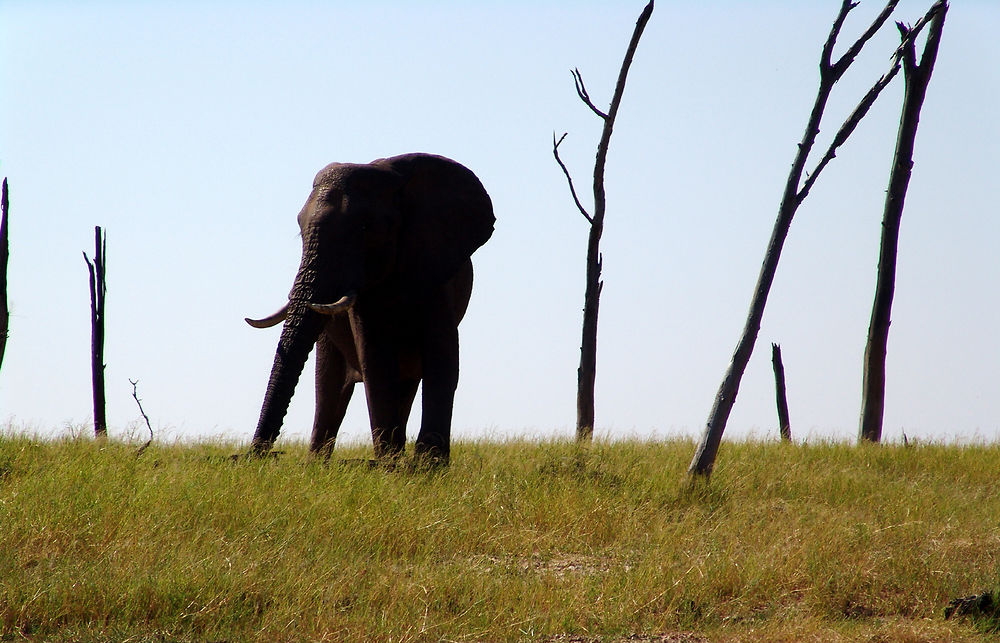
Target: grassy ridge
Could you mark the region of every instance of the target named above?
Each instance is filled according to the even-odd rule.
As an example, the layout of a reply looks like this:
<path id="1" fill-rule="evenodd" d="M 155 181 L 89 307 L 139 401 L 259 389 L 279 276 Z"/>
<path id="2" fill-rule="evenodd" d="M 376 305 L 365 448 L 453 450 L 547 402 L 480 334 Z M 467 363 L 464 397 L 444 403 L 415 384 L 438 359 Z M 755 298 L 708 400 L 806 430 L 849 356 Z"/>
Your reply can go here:
<path id="1" fill-rule="evenodd" d="M 447 472 L 417 473 L 313 462 L 299 445 L 275 461 L 229 462 L 234 445 L 155 446 L 137 459 L 131 446 L 75 440 L 51 442 L 0 436 L 0 636 L 49 640 L 459 640 L 545 640 L 571 634 L 597 641 L 623 640 L 630 634 L 697 632 L 711 640 L 978 640 L 990 624 L 942 619 L 943 606 L 953 597 L 995 588 L 1000 575 L 1000 446 L 859 447 L 835 444 L 792 446 L 773 443 L 726 444 L 710 485 L 688 486 L 683 475 L 694 446 L 689 442 L 596 444 L 584 451 L 569 443 L 459 443 Z M 364 449 L 347 449 L 337 457 L 363 457 Z"/>

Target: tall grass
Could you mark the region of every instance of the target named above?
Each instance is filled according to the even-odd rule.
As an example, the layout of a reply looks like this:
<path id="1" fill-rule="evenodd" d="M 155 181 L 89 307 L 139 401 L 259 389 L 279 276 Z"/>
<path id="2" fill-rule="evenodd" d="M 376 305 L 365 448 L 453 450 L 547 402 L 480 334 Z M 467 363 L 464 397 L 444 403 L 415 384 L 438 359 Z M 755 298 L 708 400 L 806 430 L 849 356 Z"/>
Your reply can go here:
<path id="1" fill-rule="evenodd" d="M 230 462 L 235 445 L 153 446 L 138 459 L 126 444 L 0 436 L 0 637 L 40 640 L 278 640 L 481 641 L 552 640 L 560 634 L 596 641 L 626 640 L 632 634 L 697 632 L 711 640 L 977 640 L 987 628 L 981 623 L 943 619 L 942 610 L 951 598 L 995 588 L 1000 577 L 1000 448 L 993 446 L 858 447 L 838 444 L 727 443 L 711 483 L 692 485 L 683 477 L 693 442 L 593 444 L 588 450 L 563 442 L 458 443 L 449 470 L 434 472 L 393 471 L 312 460 L 301 445 L 292 445 L 278 460 Z M 361 458 L 364 449 L 337 450 L 339 458 Z"/>

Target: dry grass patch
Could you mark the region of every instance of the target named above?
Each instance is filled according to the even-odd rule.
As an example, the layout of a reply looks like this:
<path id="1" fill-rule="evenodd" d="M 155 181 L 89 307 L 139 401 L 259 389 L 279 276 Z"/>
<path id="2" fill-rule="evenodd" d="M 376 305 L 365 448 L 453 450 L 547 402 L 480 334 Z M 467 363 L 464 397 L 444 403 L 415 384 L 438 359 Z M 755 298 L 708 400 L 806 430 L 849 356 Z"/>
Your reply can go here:
<path id="1" fill-rule="evenodd" d="M 964 641 L 989 640 L 998 624 L 989 617 L 943 620 L 943 609 L 953 598 L 995 589 L 1000 572 L 1000 495 L 995 492 L 1000 450 L 993 445 L 859 448 L 845 445 L 725 444 L 710 485 L 689 485 L 683 475 L 693 447 L 690 442 L 595 444 L 586 450 L 567 443 L 458 443 L 451 468 L 440 472 L 394 471 L 315 461 L 294 443 L 276 460 L 231 462 L 238 445 L 155 446 L 137 459 L 131 446 L 0 436 L 0 638 L 33 640 L 240 641 L 663 641 Z M 348 460 L 371 454 L 359 447 L 337 455 Z"/>

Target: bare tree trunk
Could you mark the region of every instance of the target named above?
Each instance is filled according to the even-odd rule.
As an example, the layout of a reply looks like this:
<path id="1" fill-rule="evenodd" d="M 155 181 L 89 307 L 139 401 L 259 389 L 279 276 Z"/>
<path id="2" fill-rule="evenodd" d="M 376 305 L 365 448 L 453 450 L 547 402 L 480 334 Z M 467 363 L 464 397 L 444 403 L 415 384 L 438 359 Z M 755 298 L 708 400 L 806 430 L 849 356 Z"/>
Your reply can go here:
<path id="1" fill-rule="evenodd" d="M 92 342 L 92 377 L 94 412 L 94 424 L 95 436 L 100 439 L 106 438 L 107 432 L 104 373 L 105 304 L 106 286 L 106 237 L 99 226 L 95 228 L 95 257 L 93 263 L 84 251 L 83 255 L 88 267 L 90 279 Z"/>
<path id="2" fill-rule="evenodd" d="M 588 441 L 592 439 L 595 421 L 594 391 L 595 387 L 599 299 L 603 284 L 601 280 L 602 258 L 600 251 L 600 241 L 603 231 L 606 202 L 604 184 L 604 173 L 608 148 L 614 124 L 626 83 L 627 74 L 640 38 L 653 9 L 654 1 L 650 0 L 639 16 L 622 64 L 608 113 L 604 113 L 595 106 L 589 97 L 578 69 L 573 71 L 578 97 L 605 122 L 598 148 L 593 178 L 594 212 L 592 216 L 587 212 L 578 199 L 568 170 L 559 157 L 558 148 L 567 134 L 557 139 L 553 135 L 553 154 L 566 176 L 575 203 L 590 225 L 588 244 L 584 312 L 582 328 L 581 357 L 578 372 L 577 417 L 576 437 L 578 441 Z"/>
<path id="3" fill-rule="evenodd" d="M 709 477 L 714 465 L 719 445 L 738 392 L 740 382 L 753 350 L 783 245 L 795 213 L 823 169 L 835 155 L 837 149 L 849 136 L 874 102 L 878 95 L 897 73 L 900 65 L 898 52 L 889 71 L 876 82 L 838 131 L 830 148 L 805 181 L 801 182 L 807 158 L 815 142 L 826 105 L 833 87 L 848 69 L 865 44 L 879 29 L 895 8 L 898 0 L 890 0 L 868 28 L 836 63 L 832 62 L 832 52 L 847 15 L 858 4 L 852 0 L 844 0 L 823 48 L 820 64 L 820 84 L 808 122 L 788 176 L 777 216 L 754 291 L 744 328 L 716 396 L 703 434 L 688 469 L 690 475 Z"/>
<path id="4" fill-rule="evenodd" d="M 777 411 L 779 420 L 779 431 L 782 441 L 791 441 L 791 435 L 786 390 L 785 377 L 781 354 L 780 346 L 776 343 L 772 343 L 772 364 L 775 378 Z"/>
<path id="5" fill-rule="evenodd" d="M 602 264 L 599 246 L 603 225 L 592 225 L 589 236 L 587 262 L 585 297 L 582 331 L 580 364 L 578 368 L 577 415 L 576 436 L 578 441 L 592 441 L 595 420 L 595 392 L 599 298 L 604 284 L 600 279 Z"/>
<path id="6" fill-rule="evenodd" d="M 0 367 L 2 364 L 9 331 L 9 313 L 7 293 L 7 270 L 9 255 L 8 220 L 9 203 L 7 178 L 4 178 L 2 184 L 2 195 L 0 195 Z"/>
<path id="7" fill-rule="evenodd" d="M 876 442 L 881 440 L 884 405 L 885 379 L 885 364 L 894 288 L 899 232 L 906 194 L 912 170 L 914 145 L 922 106 L 937 54 L 948 5 L 944 0 L 938 0 L 931 8 L 933 15 L 920 64 L 916 63 L 915 44 L 910 35 L 910 29 L 897 22 L 902 37 L 904 79 L 906 85 L 897 140 L 884 209 L 876 288 L 864 358 L 862 404 L 858 440 Z"/>

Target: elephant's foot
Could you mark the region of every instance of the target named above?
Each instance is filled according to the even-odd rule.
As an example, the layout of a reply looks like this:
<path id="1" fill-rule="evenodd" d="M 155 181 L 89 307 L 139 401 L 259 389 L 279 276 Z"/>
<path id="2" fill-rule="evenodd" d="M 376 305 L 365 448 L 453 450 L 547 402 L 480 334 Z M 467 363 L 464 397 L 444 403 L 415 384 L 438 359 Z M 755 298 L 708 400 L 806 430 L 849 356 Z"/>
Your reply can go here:
<path id="1" fill-rule="evenodd" d="M 374 451 L 375 458 L 381 462 L 395 462 L 402 458 L 404 451 L 405 442 L 400 437 L 389 432 L 378 431 L 373 435 Z"/>
<path id="2" fill-rule="evenodd" d="M 313 457 L 325 463 L 329 462 L 333 454 L 335 440 L 332 438 L 318 444 L 314 441 L 310 446 L 310 452 Z"/>
<path id="3" fill-rule="evenodd" d="M 415 443 L 414 459 L 413 459 L 416 468 L 438 469 L 447 467 L 450 463 L 450 454 L 448 449 L 435 445 L 430 445 L 419 441 Z"/>
<path id="4" fill-rule="evenodd" d="M 251 444 L 246 457 L 253 458 L 262 458 L 271 454 L 271 450 L 273 445 L 273 441 L 267 440 L 258 440 L 254 439 Z"/>

